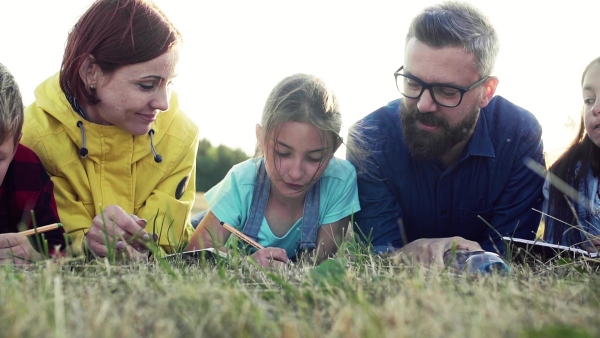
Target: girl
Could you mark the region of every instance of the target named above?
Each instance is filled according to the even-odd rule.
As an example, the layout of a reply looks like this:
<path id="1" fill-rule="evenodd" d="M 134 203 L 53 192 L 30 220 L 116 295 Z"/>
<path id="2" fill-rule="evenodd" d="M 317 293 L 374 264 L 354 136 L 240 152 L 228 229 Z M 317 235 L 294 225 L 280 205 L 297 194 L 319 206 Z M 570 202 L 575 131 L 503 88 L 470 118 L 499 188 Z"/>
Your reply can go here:
<path id="1" fill-rule="evenodd" d="M 210 209 L 201 220 L 186 250 L 226 246 L 231 233 L 219 223 L 224 222 L 238 229 L 266 248 L 253 252 L 252 256 L 261 266 L 282 265 L 307 249 L 317 263 L 335 253 L 349 223 L 350 215 L 360 210 L 357 191 L 355 169 L 348 161 L 332 157 L 342 142 L 339 132 L 341 128 L 341 116 L 336 99 L 320 79 L 310 75 L 298 74 L 283 79 L 271 92 L 264 107 L 261 124 L 256 126 L 257 156 L 233 167 L 222 181 L 205 194 Z"/>
<path id="2" fill-rule="evenodd" d="M 579 246 L 589 251 L 598 251 L 600 247 L 600 194 L 599 186 L 600 168 L 600 100 L 596 99 L 600 96 L 600 58 L 596 58 L 585 68 L 582 77 L 583 108 L 580 126 L 577 136 L 567 150 L 550 168 L 550 174 L 544 186 L 544 195 L 546 199 L 544 205 L 544 219 L 545 223 L 544 240 L 548 242 L 570 246 Z M 552 184 L 553 175 L 577 189 L 579 193 L 577 200 L 569 199 L 568 203 L 562 193 Z"/>

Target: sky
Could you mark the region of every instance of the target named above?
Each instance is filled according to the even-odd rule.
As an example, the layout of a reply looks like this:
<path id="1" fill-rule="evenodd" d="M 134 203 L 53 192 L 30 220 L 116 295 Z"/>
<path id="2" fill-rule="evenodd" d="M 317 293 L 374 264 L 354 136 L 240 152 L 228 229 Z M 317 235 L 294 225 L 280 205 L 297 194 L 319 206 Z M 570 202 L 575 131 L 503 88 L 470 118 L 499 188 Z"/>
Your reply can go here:
<path id="1" fill-rule="evenodd" d="M 214 145 L 221 144 L 253 154 L 255 145 L 255 125 L 259 122 L 264 102 L 273 86 L 286 76 L 296 73 L 309 73 L 321 77 L 335 93 L 340 103 L 344 123 L 342 137 L 353 123 L 375 110 L 400 96 L 394 84 L 393 72 L 403 63 L 405 37 L 410 20 L 423 8 L 440 1 L 422 0 L 418 1 L 382 0 L 357 1 L 351 0 L 236 0 L 220 1 L 154 0 L 183 34 L 184 44 L 173 89 L 178 93 L 181 107 L 199 127 L 201 138 L 206 138 Z M 589 62 L 600 55 L 600 0 L 574 0 L 557 3 L 533 0 L 469 0 L 489 17 L 500 38 L 500 52 L 493 75 L 499 78 L 500 82 L 496 93 L 532 112 L 542 124 L 545 149 L 551 159 L 561 153 L 574 137 L 574 123 L 577 127 L 582 105 L 580 84 L 582 71 Z M 93 1 L 87 0 L 0 0 L 0 31 L 4 33 L 0 49 L 0 61 L 10 69 L 19 84 L 26 104 L 33 102 L 35 87 L 59 70 L 68 32 Z"/>

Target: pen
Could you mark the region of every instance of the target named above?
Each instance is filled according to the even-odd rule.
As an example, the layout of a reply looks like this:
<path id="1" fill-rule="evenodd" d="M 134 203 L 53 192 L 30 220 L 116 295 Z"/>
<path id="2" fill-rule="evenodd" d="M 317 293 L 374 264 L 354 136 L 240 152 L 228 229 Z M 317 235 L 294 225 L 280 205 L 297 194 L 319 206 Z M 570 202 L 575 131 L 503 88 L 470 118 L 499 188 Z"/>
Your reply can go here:
<path id="1" fill-rule="evenodd" d="M 22 231 L 18 233 L 25 236 L 29 236 L 32 235 L 36 233 L 42 233 L 50 231 L 57 229 L 63 225 L 60 223 L 53 223 L 55 224 L 45 225 L 47 226 L 38 227 L 34 229 L 30 229 L 23 231 Z"/>
<path id="2" fill-rule="evenodd" d="M 220 220 L 220 224 L 226 229 L 236 236 L 241 239 L 246 243 L 252 246 L 257 249 L 263 249 L 264 247 L 249 237 L 244 234 L 240 231 L 228 224 Z"/>

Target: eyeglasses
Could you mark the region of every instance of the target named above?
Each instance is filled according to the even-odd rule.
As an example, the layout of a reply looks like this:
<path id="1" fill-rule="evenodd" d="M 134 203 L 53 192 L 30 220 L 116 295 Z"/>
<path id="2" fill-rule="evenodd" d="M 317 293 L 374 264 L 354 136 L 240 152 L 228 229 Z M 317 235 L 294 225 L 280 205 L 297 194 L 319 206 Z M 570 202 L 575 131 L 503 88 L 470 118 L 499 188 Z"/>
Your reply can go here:
<path id="1" fill-rule="evenodd" d="M 457 107 L 462 101 L 464 94 L 480 85 L 490 77 L 488 75 L 466 88 L 447 84 L 435 83 L 429 84 L 413 76 L 401 73 L 403 66 L 401 66 L 394 74 L 396 86 L 400 93 L 407 98 L 416 99 L 420 98 L 422 94 L 426 89 L 430 91 L 433 101 L 441 106 L 451 108 Z"/>

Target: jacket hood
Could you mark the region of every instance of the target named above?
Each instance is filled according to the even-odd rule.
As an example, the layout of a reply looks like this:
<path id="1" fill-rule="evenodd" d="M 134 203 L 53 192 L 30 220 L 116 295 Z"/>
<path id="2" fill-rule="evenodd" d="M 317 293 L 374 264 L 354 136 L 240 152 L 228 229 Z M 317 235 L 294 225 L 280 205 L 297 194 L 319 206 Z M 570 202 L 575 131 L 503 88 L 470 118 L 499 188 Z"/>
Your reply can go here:
<path id="1" fill-rule="evenodd" d="M 34 104 L 40 109 L 42 113 L 47 115 L 48 126 L 41 126 L 48 128 L 48 132 L 57 133 L 65 132 L 81 152 L 81 148 L 87 148 L 87 157 L 96 162 L 106 161 L 113 157 L 128 156 L 134 162 L 152 153 L 154 146 L 160 143 L 175 117 L 175 113 L 179 110 L 177 94 L 173 91 L 170 102 L 169 110 L 159 113 L 151 128 L 154 132 L 152 141 L 149 133 L 142 135 L 134 135 L 114 125 L 102 125 L 89 122 L 78 114 L 72 107 L 59 85 L 59 74 L 57 73 L 38 86 L 35 91 L 36 102 Z"/>

